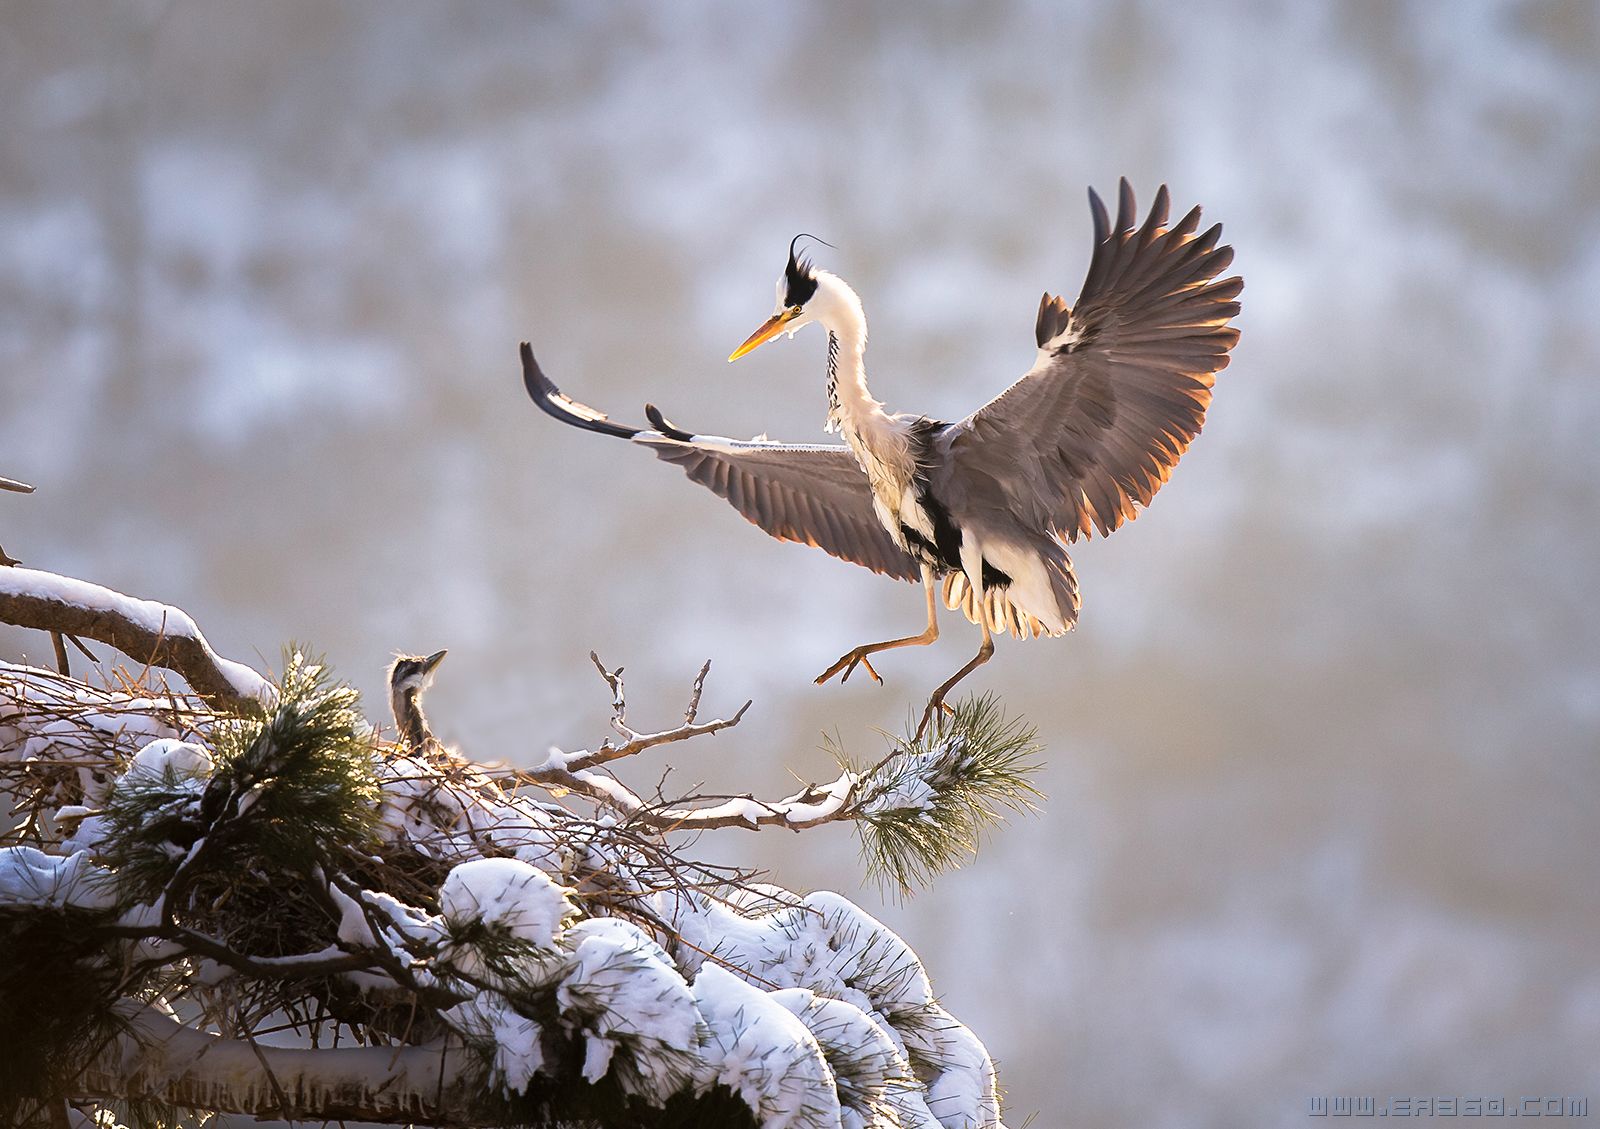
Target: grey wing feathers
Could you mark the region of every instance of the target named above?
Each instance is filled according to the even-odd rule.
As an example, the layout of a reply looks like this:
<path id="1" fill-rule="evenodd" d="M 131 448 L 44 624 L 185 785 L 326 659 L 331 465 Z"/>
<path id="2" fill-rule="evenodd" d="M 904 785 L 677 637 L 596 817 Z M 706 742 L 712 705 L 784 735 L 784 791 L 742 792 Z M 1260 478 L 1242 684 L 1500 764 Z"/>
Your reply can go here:
<path id="1" fill-rule="evenodd" d="M 776 538 L 815 545 L 832 555 L 897 579 L 914 580 L 921 578 L 918 563 L 894 543 L 875 516 L 868 481 L 848 449 L 841 445 L 793 445 L 762 441 L 742 441 L 693 434 L 669 423 L 653 405 L 646 409 L 655 430 L 634 429 L 614 423 L 602 413 L 567 397 L 542 373 L 528 345 L 522 345 L 525 386 L 540 409 L 571 425 L 628 439 L 651 449 L 660 459 L 681 466 L 689 478 L 729 501 L 743 516 Z"/>
<path id="2" fill-rule="evenodd" d="M 1104 536 L 1148 505 L 1202 425 L 1216 372 L 1226 367 L 1240 332 L 1226 323 L 1239 312 L 1240 278 L 1212 281 L 1232 260 L 1232 248 L 1218 246 L 1220 224 L 1196 236 L 1200 215 L 1198 206 L 1168 229 L 1168 191 L 1163 185 L 1143 226 L 1138 229 L 1132 190 L 1123 179 L 1114 227 L 1099 196 L 1090 191 L 1096 246 L 1076 308 L 1046 293 L 1035 324 L 1041 358 L 1022 380 L 957 426 L 951 449 L 953 461 L 975 476 L 1009 482 L 1013 503 L 1069 541 L 1097 530 Z"/>

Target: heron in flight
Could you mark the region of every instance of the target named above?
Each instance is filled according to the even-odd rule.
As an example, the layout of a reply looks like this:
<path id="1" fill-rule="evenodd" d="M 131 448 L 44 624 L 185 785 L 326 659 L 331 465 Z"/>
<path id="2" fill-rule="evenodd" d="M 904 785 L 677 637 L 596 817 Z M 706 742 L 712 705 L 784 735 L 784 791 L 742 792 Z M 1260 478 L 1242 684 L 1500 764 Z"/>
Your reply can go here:
<path id="1" fill-rule="evenodd" d="M 695 434 L 671 424 L 653 404 L 645 407 L 650 429 L 626 427 L 563 394 L 541 371 L 527 343 L 521 345 L 525 385 L 538 407 L 567 424 L 640 443 L 731 503 L 741 514 L 776 538 L 803 542 L 896 579 L 923 583 L 927 626 L 917 634 L 856 646 L 817 677 L 818 684 L 861 667 L 881 684 L 869 656 L 894 648 L 931 644 L 938 636 L 937 601 L 959 610 L 982 631 L 978 653 L 933 692 L 918 728 L 919 738 L 953 686 L 992 656 L 995 632 L 1023 638 L 1063 635 L 1076 624 L 1080 605 L 1077 581 L 1063 542 L 1109 534 L 1149 504 L 1203 424 L 1216 373 L 1228 365 L 1242 278 L 1215 279 L 1233 259 L 1217 224 L 1200 233 L 1198 206 L 1169 228 L 1169 194 L 1162 185 L 1143 225 L 1138 225 L 1132 189 L 1123 179 L 1114 224 L 1097 193 L 1089 191 L 1095 242 L 1086 280 L 1074 307 L 1046 292 L 1035 317 L 1036 362 L 1017 383 L 964 419 L 950 423 L 911 413 L 889 414 L 867 389 L 864 361 L 867 329 L 860 298 L 843 280 L 798 256 L 792 242 L 773 314 L 728 358 L 732 362 L 778 336 L 817 322 L 827 331 L 828 431 L 841 433 L 844 444 L 796 444 Z"/>

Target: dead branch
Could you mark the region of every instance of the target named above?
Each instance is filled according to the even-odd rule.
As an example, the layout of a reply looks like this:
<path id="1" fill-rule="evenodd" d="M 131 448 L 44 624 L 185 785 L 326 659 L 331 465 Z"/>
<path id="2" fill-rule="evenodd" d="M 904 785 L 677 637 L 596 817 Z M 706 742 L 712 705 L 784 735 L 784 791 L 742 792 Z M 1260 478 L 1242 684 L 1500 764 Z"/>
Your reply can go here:
<path id="1" fill-rule="evenodd" d="M 696 719 L 710 662 L 705 663 L 694 680 L 683 725 L 653 733 L 641 733 L 628 726 L 622 668 L 607 670 L 593 651 L 590 656 L 612 694 L 612 726 L 626 743 L 613 746 L 609 740 L 593 751 L 563 752 L 553 748 L 543 763 L 517 773 L 519 779 L 580 795 L 621 815 L 626 822 L 662 831 L 688 831 L 733 827 L 752 829 L 779 825 L 796 831 L 850 817 L 850 805 L 859 779 L 847 771 L 827 785 L 809 784 L 798 793 L 777 801 L 762 801 L 751 795 L 725 796 L 693 796 L 661 803 L 649 803 L 614 776 L 593 771 L 600 766 L 640 753 L 654 747 L 737 726 L 752 703 L 747 700 L 732 717 L 699 724 Z M 704 800 L 708 806 L 688 806 Z"/>
<path id="2" fill-rule="evenodd" d="M 234 712 L 260 701 L 260 694 L 269 687 L 261 675 L 245 665 L 221 657 L 213 650 L 191 617 L 177 607 L 129 597 L 110 589 L 39 570 L 12 567 L 0 571 L 0 623 L 96 639 L 118 649 L 137 662 L 171 670 L 183 677 L 196 692 L 217 707 Z"/>
<path id="3" fill-rule="evenodd" d="M 613 697 L 613 716 L 611 725 L 625 741 L 624 745 L 614 746 L 608 740 L 594 751 L 571 754 L 564 762 L 564 767 L 572 771 L 578 771 L 634 755 L 656 746 L 704 734 L 711 734 L 737 725 L 752 704 L 748 699 L 731 718 L 714 720 L 700 725 L 695 722 L 704 681 L 711 666 L 709 659 L 702 667 L 694 682 L 683 725 L 656 733 L 639 733 L 627 725 L 625 696 L 621 668 L 608 672 L 594 651 L 590 658 L 611 690 Z"/>

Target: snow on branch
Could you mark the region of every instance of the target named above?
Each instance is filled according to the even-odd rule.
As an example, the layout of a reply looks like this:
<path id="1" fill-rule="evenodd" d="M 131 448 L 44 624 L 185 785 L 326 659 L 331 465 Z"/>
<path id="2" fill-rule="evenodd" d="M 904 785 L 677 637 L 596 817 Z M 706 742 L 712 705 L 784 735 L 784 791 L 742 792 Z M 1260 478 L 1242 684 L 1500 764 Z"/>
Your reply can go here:
<path id="1" fill-rule="evenodd" d="M 470 1124 L 482 1082 L 475 1058 L 460 1045 L 380 1046 L 307 1049 L 265 1045 L 250 1039 L 229 1039 L 196 1029 L 143 1003 L 129 1000 L 116 1006 L 122 1028 L 81 1076 L 81 1093 L 88 1098 L 124 1101 L 144 1099 L 181 1107 L 218 1110 L 283 1120 L 396 1122 L 448 1126 Z M 240 1087 L 240 1078 L 271 1078 L 267 1084 Z"/>
<path id="2" fill-rule="evenodd" d="M 0 663 L 0 791 L 11 811 L 0 831 L 0 998 L 19 1021 L 0 1025 L 0 1123 L 27 1123 L 116 1101 L 154 1103 L 165 1119 L 181 1109 L 312 1120 L 382 1120 L 457 1127 L 521 1124 L 775 1126 L 790 1129 L 982 1129 L 1001 1125 L 994 1067 L 981 1042 L 938 1003 L 917 953 L 883 924 L 836 893 L 793 894 L 744 871 L 689 859 L 670 832 L 725 827 L 801 827 L 853 819 L 869 856 L 902 883 L 969 849 L 997 806 L 1025 806 L 1031 733 L 1002 724 L 992 706 L 968 707 L 925 743 L 894 741 L 888 755 L 781 800 L 705 795 L 646 799 L 610 772 L 653 748 L 734 729 L 750 705 L 714 721 L 698 717 L 709 664 L 695 678 L 681 724 L 650 732 L 629 722 L 621 673 L 594 660 L 611 694 L 613 740 L 574 754 L 554 751 L 532 771 L 477 764 L 439 741 L 387 743 L 360 710 L 358 696 L 303 650 L 293 650 L 248 714 L 189 677 L 195 695 L 173 694 L 145 669 L 95 687 L 59 673 Z M 204 640 L 175 611 L 61 578 L 13 583 L 8 594 L 130 623 L 163 642 Z M 593 812 L 552 801 L 590 800 Z"/>
<path id="3" fill-rule="evenodd" d="M 663 831 L 689 831 L 731 827 L 786 826 L 796 831 L 847 817 L 846 804 L 858 780 L 848 771 L 826 786 L 811 785 L 786 799 L 765 802 L 750 796 L 713 797 L 689 796 L 674 802 L 648 802 L 612 775 L 594 771 L 597 767 L 635 755 L 661 745 L 736 727 L 752 703 L 748 700 L 729 718 L 700 723 L 697 719 L 703 687 L 711 665 L 707 660 L 695 678 L 682 725 L 657 732 L 641 733 L 628 726 L 622 668 L 608 670 L 593 652 L 589 656 L 612 692 L 612 726 L 624 739 L 624 745 L 601 744 L 597 749 L 567 753 L 552 748 L 543 762 L 518 774 L 526 780 L 583 796 L 618 813 L 624 821 Z M 689 806 L 699 800 L 711 802 Z"/>
<path id="4" fill-rule="evenodd" d="M 139 663 L 167 668 L 181 675 L 198 694 L 221 707 L 237 709 L 258 703 L 269 686 L 260 674 L 246 665 L 217 656 L 191 617 L 177 607 L 127 596 L 111 589 L 43 571 L 11 566 L 0 570 L 0 622 L 65 635 L 92 638 L 114 647 Z"/>
<path id="5" fill-rule="evenodd" d="M 663 832 L 784 827 L 796 832 L 839 820 L 857 823 L 870 872 L 906 893 L 976 851 L 981 834 L 1008 811 L 1029 812 L 1039 794 L 1029 781 L 1039 747 L 1030 728 L 1005 719 L 993 698 L 967 699 L 944 724 L 909 741 L 893 741 L 890 751 L 868 767 L 852 767 L 840 749 L 834 749 L 841 773 L 827 783 L 811 783 L 783 799 L 767 800 L 750 795 L 694 795 L 648 801 L 611 773 L 594 770 L 662 745 L 737 726 L 751 704 L 748 700 L 730 719 L 696 723 L 709 660 L 694 681 L 683 725 L 643 734 L 628 726 L 622 669 L 608 670 L 593 652 L 590 657 L 612 693 L 613 726 L 626 743 L 568 753 L 552 748 L 541 763 L 519 773 L 518 778 L 582 796 L 619 816 L 624 825 L 637 825 Z"/>

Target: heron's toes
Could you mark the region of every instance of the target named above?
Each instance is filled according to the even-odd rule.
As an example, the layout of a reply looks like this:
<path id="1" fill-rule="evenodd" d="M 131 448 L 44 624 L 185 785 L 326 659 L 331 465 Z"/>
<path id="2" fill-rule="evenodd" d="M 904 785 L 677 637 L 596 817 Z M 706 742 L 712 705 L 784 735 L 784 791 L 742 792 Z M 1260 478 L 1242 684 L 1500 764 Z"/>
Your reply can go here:
<path id="1" fill-rule="evenodd" d="M 868 659 L 866 650 L 859 648 L 846 654 L 814 680 L 820 686 L 842 671 L 841 683 L 846 682 L 858 665 L 862 666 L 873 679 L 881 685 L 884 680 L 877 673 Z"/>
<path id="2" fill-rule="evenodd" d="M 913 742 L 920 740 L 928 729 L 929 725 L 935 718 L 939 718 L 939 724 L 935 728 L 936 732 L 942 728 L 944 715 L 955 715 L 955 708 L 946 703 L 942 694 L 937 693 L 929 700 L 913 737 Z"/>

